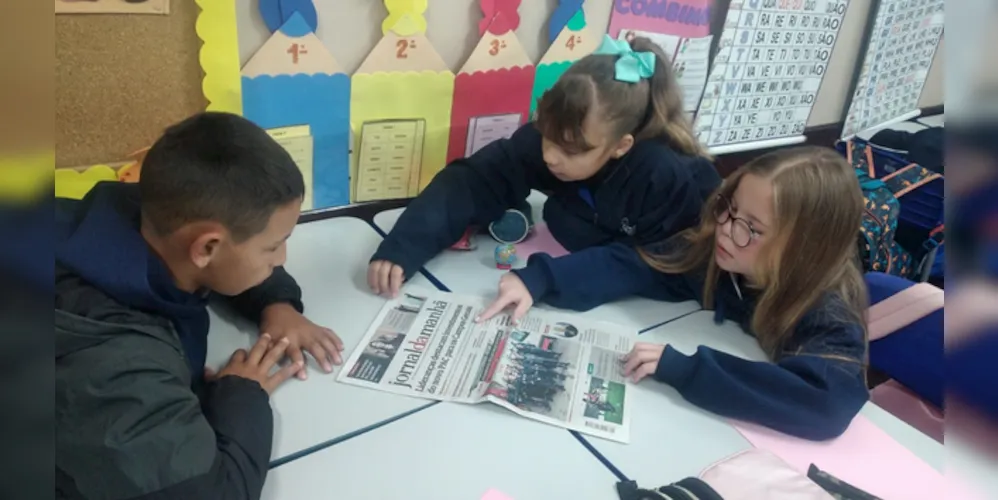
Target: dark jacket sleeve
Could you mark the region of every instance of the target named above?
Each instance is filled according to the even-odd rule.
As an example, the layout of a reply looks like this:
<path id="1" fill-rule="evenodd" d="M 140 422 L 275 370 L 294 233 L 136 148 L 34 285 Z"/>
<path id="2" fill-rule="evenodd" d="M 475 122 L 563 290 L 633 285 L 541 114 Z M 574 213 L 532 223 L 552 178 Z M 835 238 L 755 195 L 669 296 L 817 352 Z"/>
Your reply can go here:
<path id="1" fill-rule="evenodd" d="M 634 242 L 639 245 L 657 244 L 666 240 L 679 232 L 697 225 L 707 197 L 720 185 L 721 180 L 713 165 L 704 158 L 679 155 L 670 149 L 661 147 L 644 151 L 644 155 L 640 160 L 641 164 L 633 168 L 645 168 L 652 172 L 643 188 L 630 195 L 637 211 L 631 221 L 636 227 Z"/>
<path id="2" fill-rule="evenodd" d="M 660 273 L 652 268 L 641 258 L 636 249 L 619 243 L 590 248 L 555 259 L 544 253 L 532 254 L 525 268 L 513 271 L 525 284 L 535 302 L 545 302 L 556 307 L 577 310 L 585 310 L 632 295 L 638 295 L 659 300 L 674 302 L 697 299 L 684 276 Z M 649 246 L 651 252 L 660 252 L 666 245 Z"/>
<path id="3" fill-rule="evenodd" d="M 287 272 L 283 267 L 276 267 L 269 278 L 262 283 L 236 296 L 226 298 L 231 306 L 240 314 L 249 320 L 259 323 L 263 308 L 276 303 L 288 303 L 300 312 L 303 312 L 302 295 L 301 290 L 294 279 Z"/>
<path id="4" fill-rule="evenodd" d="M 402 267 L 408 279 L 433 257 L 459 240 L 467 228 L 473 225 L 484 226 L 499 218 L 504 211 L 525 200 L 532 189 L 545 189 L 554 182 L 554 178 L 546 168 L 541 151 L 541 136 L 532 123 L 528 123 L 510 137 L 492 142 L 471 156 L 451 163 L 438 173 L 422 193 L 411 202 L 370 260 L 386 260 Z"/>
<path id="5" fill-rule="evenodd" d="M 59 431 L 57 487 L 65 497 L 91 499 L 166 498 L 259 499 L 272 452 L 273 418 L 268 395 L 256 382 L 229 375 L 209 384 L 201 401 L 177 371 L 185 369 L 184 364 L 151 357 L 165 352 L 151 347 L 149 355 L 135 355 L 126 363 L 106 363 L 88 373 L 86 385 L 74 391 L 72 403 L 60 407 L 75 414 L 71 417 L 63 416 L 59 420 L 73 427 Z"/>
<path id="6" fill-rule="evenodd" d="M 864 377 L 865 340 L 861 325 L 835 319 L 819 313 L 806 316 L 797 329 L 794 341 L 805 340 L 795 351 L 785 354 L 775 362 L 751 361 L 701 346 L 693 355 L 687 356 L 667 345 L 657 366 L 655 378 L 676 388 L 685 399 L 702 408 L 720 415 L 762 425 L 787 434 L 811 440 L 831 439 L 842 434 L 868 398 Z"/>

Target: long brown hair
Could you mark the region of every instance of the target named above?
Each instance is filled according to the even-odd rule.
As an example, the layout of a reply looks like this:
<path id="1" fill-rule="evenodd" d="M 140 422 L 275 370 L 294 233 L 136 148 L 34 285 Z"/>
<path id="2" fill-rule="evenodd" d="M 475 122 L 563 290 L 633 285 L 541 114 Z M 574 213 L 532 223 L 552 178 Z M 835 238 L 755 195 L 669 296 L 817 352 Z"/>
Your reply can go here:
<path id="1" fill-rule="evenodd" d="M 846 304 L 846 320 L 865 325 L 863 314 L 868 304 L 866 287 L 858 263 L 857 240 L 864 204 L 863 197 L 852 167 L 832 149 L 817 147 L 796 147 L 768 153 L 741 167 L 724 181 L 717 193 L 730 199 L 744 176 L 752 175 L 772 181 L 775 220 L 771 238 L 761 248 L 752 286 L 759 287 L 761 294 L 751 320 L 751 329 L 765 351 L 774 357 L 784 349 L 798 322 L 830 290 Z M 686 240 L 676 253 L 668 255 L 652 255 L 642 251 L 642 257 L 656 270 L 666 273 L 684 273 L 696 270 L 705 270 L 703 301 L 705 308 L 713 310 L 715 291 L 721 272 L 715 261 L 715 230 L 717 223 L 714 213 L 719 197 L 714 195 L 705 205 L 699 227 L 689 229 L 677 236 Z"/>
<path id="2" fill-rule="evenodd" d="M 658 46 L 645 37 L 636 37 L 629 43 L 636 52 L 653 52 L 655 56 L 655 70 L 650 78 L 631 83 L 615 80 L 615 66 L 618 56 L 590 54 L 575 62 L 541 98 L 537 107 L 537 127 L 545 137 L 569 151 L 583 152 L 594 148 L 585 141 L 582 130 L 583 123 L 591 110 L 597 111 L 601 122 L 609 124 L 615 140 L 631 133 L 636 140 L 655 139 L 665 142 L 677 151 L 692 156 L 709 157 L 704 146 L 700 143 L 684 110 L 681 90 L 672 69 L 671 62 Z"/>

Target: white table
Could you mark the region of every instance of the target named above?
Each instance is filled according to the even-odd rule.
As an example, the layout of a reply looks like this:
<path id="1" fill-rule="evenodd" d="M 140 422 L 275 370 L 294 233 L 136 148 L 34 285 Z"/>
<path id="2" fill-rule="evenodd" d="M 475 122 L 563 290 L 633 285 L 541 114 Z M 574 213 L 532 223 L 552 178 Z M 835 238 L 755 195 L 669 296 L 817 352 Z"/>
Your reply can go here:
<path id="1" fill-rule="evenodd" d="M 355 348 L 386 301 L 370 292 L 366 282 L 367 263 L 382 238 L 369 224 L 357 218 L 340 217 L 298 225 L 288 243 L 288 255 L 285 267 L 302 288 L 306 316 L 316 323 L 333 329 L 345 343 L 344 358 Z M 428 400 L 412 398 L 339 383 L 334 380 L 339 368 L 328 374 L 310 360 L 307 380 L 289 380 L 276 391 L 271 402 L 275 415 L 275 431 L 272 459 L 280 459 L 429 404 Z M 230 311 L 213 305 L 211 311 L 211 327 L 208 339 L 207 365 L 218 370 L 237 348 L 250 348 L 258 336 L 258 327 L 240 318 L 234 318 Z M 411 281 L 413 285 L 434 288 L 424 277 L 418 276 Z"/>
<path id="2" fill-rule="evenodd" d="M 446 250 L 432 259 L 424 266 L 425 270 L 453 292 L 494 298 L 499 280 L 505 272 L 495 268 L 494 251 L 497 243 L 486 233 L 476 236 L 477 249 L 473 251 Z M 640 331 L 701 309 L 695 301 L 670 303 L 635 297 L 600 306 L 580 314 L 584 318 L 611 322 Z M 379 213 L 374 218 L 375 225 L 385 233 L 390 232 L 404 209 L 400 208 Z M 534 190 L 528 199 L 533 209 L 535 222 L 542 222 L 542 209 L 546 196 Z M 556 309 L 547 305 L 540 305 L 548 309 Z"/>
<path id="3" fill-rule="evenodd" d="M 634 399 L 638 409 L 632 415 L 631 444 L 623 445 L 595 438 L 586 438 L 596 449 L 625 475 L 641 484 L 660 485 L 699 473 L 703 468 L 724 457 L 750 448 L 751 444 L 723 419 L 688 403 L 672 387 L 647 379 L 634 386 L 637 395 Z M 728 321 L 721 325 L 713 323 L 713 311 L 701 311 L 642 334 L 640 340 L 648 342 L 667 343 L 685 354 L 692 354 L 700 344 L 747 359 L 761 361 L 767 359 L 755 339 L 743 332 L 735 323 Z M 860 412 L 893 438 L 935 469 L 943 471 L 943 449 L 941 445 L 872 403 L 867 403 Z"/>
<path id="4" fill-rule="evenodd" d="M 491 404 L 468 405 L 440 403 L 403 419 L 273 469 L 269 472 L 262 498 L 268 500 L 302 498 L 477 500 L 488 490 L 494 488 L 517 500 L 536 499 L 614 499 L 617 478 L 566 431 L 522 418 Z"/>
<path id="5" fill-rule="evenodd" d="M 656 487 L 691 476 L 696 476 L 709 465 L 721 459 L 752 447 L 750 443 L 724 419 L 698 408 L 685 400 L 670 386 L 651 380 L 645 380 L 627 388 L 634 391 L 633 403 L 636 408 L 631 414 L 631 443 L 623 444 L 586 436 L 586 440 L 603 456 L 626 476 L 644 487 Z M 668 343 L 683 352 L 690 353 L 701 343 L 745 357 L 747 353 L 762 352 L 754 340 L 740 331 L 736 325 L 728 324 L 719 327 L 711 322 L 712 312 L 700 311 L 641 334 L 638 340 L 644 342 Z"/>

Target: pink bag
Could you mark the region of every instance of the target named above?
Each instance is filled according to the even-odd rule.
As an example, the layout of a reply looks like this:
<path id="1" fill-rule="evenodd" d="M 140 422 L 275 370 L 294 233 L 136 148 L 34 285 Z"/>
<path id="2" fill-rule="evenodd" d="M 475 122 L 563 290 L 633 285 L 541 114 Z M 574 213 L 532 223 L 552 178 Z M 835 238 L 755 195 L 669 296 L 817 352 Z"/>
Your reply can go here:
<path id="1" fill-rule="evenodd" d="M 944 291 L 928 283 L 918 283 L 871 306 L 866 313 L 868 326 L 869 338 L 871 342 L 882 338 L 944 307 Z"/>
<path id="2" fill-rule="evenodd" d="M 708 467 L 697 478 L 691 477 L 654 490 L 640 489 L 632 480 L 617 483 L 618 494 L 621 500 L 840 500 L 877 500 L 873 496 L 835 479 L 812 466 L 807 476 L 787 464 L 774 454 L 762 449 L 749 449 L 724 459 Z"/>

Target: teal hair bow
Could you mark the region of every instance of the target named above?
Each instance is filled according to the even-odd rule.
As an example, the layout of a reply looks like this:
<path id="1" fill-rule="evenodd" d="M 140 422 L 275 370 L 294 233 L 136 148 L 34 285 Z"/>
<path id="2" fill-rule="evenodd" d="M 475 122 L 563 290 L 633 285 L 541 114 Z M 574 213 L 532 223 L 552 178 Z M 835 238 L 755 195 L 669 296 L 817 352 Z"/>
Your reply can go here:
<path id="1" fill-rule="evenodd" d="M 614 55 L 618 56 L 615 66 L 615 80 L 636 83 L 643 78 L 649 78 L 654 74 L 656 58 L 654 52 L 635 52 L 626 40 L 614 40 L 610 35 L 605 35 L 600 47 L 593 53 L 601 55 Z"/>

